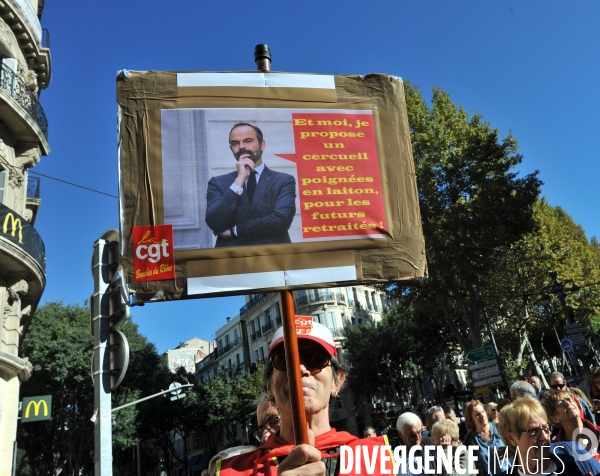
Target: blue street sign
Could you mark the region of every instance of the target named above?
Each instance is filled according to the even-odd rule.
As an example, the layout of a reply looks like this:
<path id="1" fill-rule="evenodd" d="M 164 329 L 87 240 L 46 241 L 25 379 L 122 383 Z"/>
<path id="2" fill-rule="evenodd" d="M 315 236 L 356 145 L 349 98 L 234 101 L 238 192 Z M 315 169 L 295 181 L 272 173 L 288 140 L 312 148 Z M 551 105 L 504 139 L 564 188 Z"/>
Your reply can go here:
<path id="1" fill-rule="evenodd" d="M 570 339 L 563 339 L 561 342 L 561 348 L 566 352 L 570 352 L 573 346 L 573 345 Z"/>

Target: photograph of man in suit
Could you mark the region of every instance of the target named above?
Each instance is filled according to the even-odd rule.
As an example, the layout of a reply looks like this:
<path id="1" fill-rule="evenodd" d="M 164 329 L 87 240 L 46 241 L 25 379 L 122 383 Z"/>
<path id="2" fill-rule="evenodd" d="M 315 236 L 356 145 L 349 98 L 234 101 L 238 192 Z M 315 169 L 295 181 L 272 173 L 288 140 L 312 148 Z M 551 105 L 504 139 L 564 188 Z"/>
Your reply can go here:
<path id="1" fill-rule="evenodd" d="M 217 238 L 215 247 L 239 246 L 284 243 L 290 243 L 289 229 L 295 214 L 296 184 L 292 175 L 271 170 L 263 162 L 262 155 L 266 145 L 262 131 L 254 125 L 242 122 L 234 125 L 229 133 L 229 146 L 236 160 L 236 171 L 211 178 L 208 184 L 206 222 Z"/>

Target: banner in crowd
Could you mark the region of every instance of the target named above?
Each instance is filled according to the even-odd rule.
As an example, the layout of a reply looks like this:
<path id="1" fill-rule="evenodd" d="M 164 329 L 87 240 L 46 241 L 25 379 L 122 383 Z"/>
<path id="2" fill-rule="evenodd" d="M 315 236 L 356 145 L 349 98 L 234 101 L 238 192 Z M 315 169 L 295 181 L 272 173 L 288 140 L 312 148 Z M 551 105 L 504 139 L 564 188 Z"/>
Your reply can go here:
<path id="1" fill-rule="evenodd" d="M 120 208 L 122 263 L 130 289 L 141 301 L 235 294 L 258 291 L 384 282 L 420 278 L 427 274 L 417 192 L 402 81 L 386 75 L 344 76 L 251 72 L 226 73 L 125 72 L 118 76 Z"/>

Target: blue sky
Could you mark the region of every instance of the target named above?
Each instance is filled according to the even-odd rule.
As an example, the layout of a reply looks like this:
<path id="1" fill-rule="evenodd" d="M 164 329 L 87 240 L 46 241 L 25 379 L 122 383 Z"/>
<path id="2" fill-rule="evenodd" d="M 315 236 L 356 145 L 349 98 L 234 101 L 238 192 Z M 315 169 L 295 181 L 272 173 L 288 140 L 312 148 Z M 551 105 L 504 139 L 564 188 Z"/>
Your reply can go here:
<path id="1" fill-rule="evenodd" d="M 540 169 L 544 195 L 552 205 L 560 205 L 585 229 L 588 236 L 600 236 L 599 197 L 600 62 L 598 58 L 600 3 L 589 1 L 570 2 L 442 1 L 359 1 L 247 2 L 223 0 L 219 2 L 135 0 L 91 2 L 47 0 L 41 23 L 51 34 L 52 74 L 50 87 L 41 93 L 41 102 L 50 122 L 50 152 L 33 171 L 117 195 L 116 112 L 116 72 L 121 69 L 140 70 L 230 71 L 254 69 L 253 54 L 255 43 L 268 43 L 273 54 L 273 70 L 341 74 L 389 73 L 418 84 L 427 98 L 433 86 L 443 86 L 469 112 L 479 111 L 505 136 L 510 130 L 519 142 L 524 159 L 519 171 L 527 173 Z M 107 229 L 118 227 L 118 200 L 41 177 L 42 203 L 36 226 L 47 246 L 47 287 L 41 301 L 83 302 L 93 290 L 90 266 L 93 242 Z M 192 336 L 210 338 L 228 316 L 235 317 L 244 301 L 242 296 L 145 305 L 132 311 L 136 323 L 161 352 Z"/>

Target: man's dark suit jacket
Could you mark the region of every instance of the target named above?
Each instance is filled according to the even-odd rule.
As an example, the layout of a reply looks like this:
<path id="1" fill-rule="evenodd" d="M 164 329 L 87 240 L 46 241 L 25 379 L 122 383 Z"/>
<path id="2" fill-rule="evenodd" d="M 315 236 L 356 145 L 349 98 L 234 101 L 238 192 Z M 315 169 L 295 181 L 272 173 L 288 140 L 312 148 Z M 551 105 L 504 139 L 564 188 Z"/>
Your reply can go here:
<path id="1" fill-rule="evenodd" d="M 270 170 L 265 166 L 257 184 L 252 203 L 250 204 L 247 191 L 238 195 L 229 188 L 237 176 L 237 171 L 211 178 L 208 184 L 206 222 L 213 231 L 219 233 L 236 227 L 237 237 L 225 239 L 218 236 L 215 247 L 240 246 L 266 244 L 287 243 L 291 242 L 288 231 L 296 211 L 295 205 L 296 187 L 294 176 L 288 174 Z"/>

